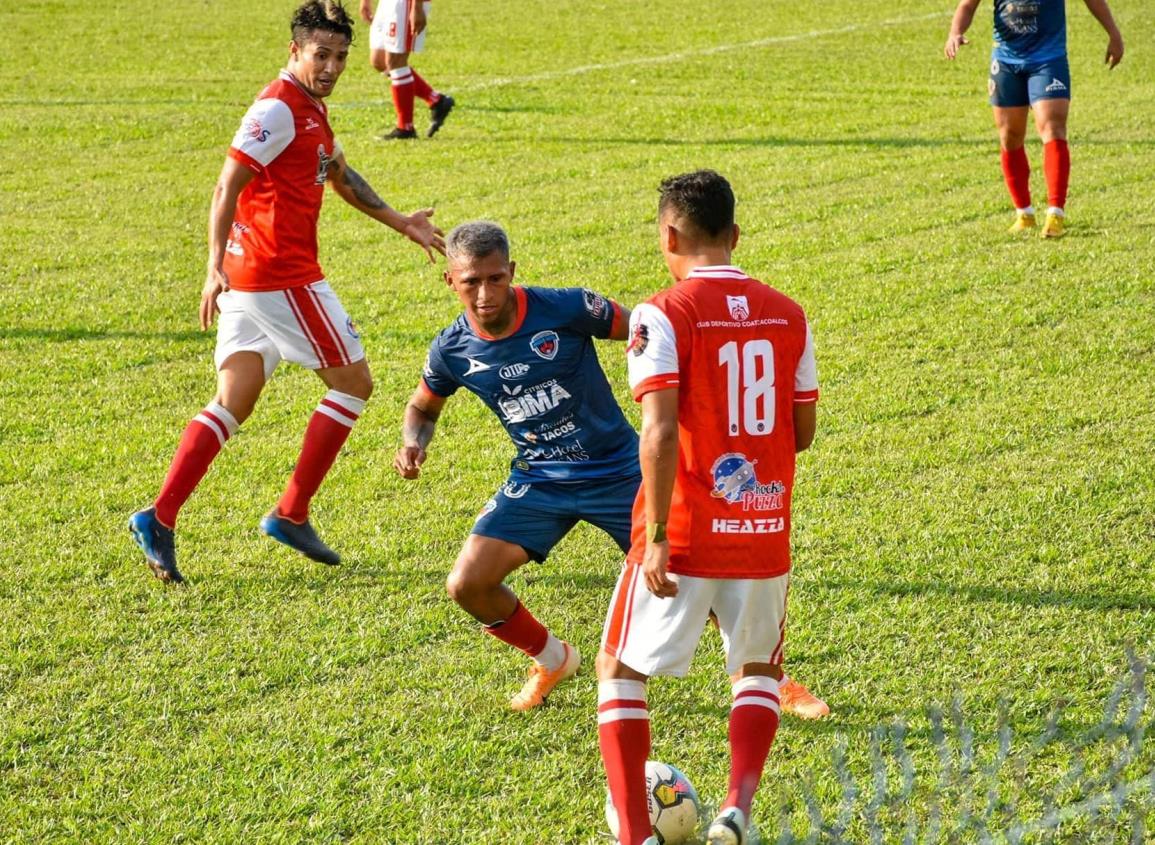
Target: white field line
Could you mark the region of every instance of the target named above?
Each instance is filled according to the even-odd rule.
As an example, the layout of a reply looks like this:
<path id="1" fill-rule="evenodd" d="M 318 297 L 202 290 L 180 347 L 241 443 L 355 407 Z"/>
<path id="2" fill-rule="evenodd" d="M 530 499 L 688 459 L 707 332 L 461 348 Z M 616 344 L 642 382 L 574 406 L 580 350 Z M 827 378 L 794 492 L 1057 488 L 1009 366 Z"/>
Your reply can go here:
<path id="1" fill-rule="evenodd" d="M 846 34 L 866 32 L 930 20 L 950 18 L 953 12 L 940 12 L 855 24 L 824 30 L 815 30 L 791 35 L 773 36 L 750 41 L 725 44 L 694 50 L 587 65 L 515 77 L 499 77 L 456 87 L 454 91 L 476 91 L 501 87 L 514 86 L 583 75 L 595 72 L 674 63 L 686 60 L 743 50 L 752 50 Z M 338 108 L 380 107 L 380 102 L 367 103 L 333 103 Z"/>
<path id="2" fill-rule="evenodd" d="M 869 31 L 935 19 L 951 17 L 951 13 L 940 11 L 923 15 L 890 19 L 881 21 L 849 25 L 832 29 L 811 31 L 792 35 L 774 36 L 750 41 L 719 45 L 701 49 L 580 66 L 518 77 L 509 77 L 486 80 L 471 86 L 462 86 L 462 90 L 475 90 L 524 84 L 586 74 L 600 71 L 672 63 L 690 59 L 743 50 L 750 50 L 844 34 Z"/>

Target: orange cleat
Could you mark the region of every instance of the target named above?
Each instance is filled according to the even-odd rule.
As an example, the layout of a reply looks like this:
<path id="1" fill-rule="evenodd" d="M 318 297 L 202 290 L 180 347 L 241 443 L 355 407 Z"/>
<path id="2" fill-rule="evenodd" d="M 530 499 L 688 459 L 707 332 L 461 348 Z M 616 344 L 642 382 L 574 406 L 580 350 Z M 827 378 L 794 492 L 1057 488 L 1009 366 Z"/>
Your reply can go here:
<path id="1" fill-rule="evenodd" d="M 814 695 L 802 684 L 792 678 L 786 677 L 779 685 L 780 706 L 783 711 L 804 719 L 820 719 L 830 714 L 830 708 L 826 703 Z"/>
<path id="2" fill-rule="evenodd" d="M 577 649 L 567 643 L 563 643 L 566 651 L 565 659 L 559 668 L 551 671 L 535 661 L 529 671 L 529 677 L 521 691 L 511 699 L 512 710 L 523 712 L 542 705 L 547 697 L 558 684 L 576 674 L 580 665 L 581 660 Z"/>

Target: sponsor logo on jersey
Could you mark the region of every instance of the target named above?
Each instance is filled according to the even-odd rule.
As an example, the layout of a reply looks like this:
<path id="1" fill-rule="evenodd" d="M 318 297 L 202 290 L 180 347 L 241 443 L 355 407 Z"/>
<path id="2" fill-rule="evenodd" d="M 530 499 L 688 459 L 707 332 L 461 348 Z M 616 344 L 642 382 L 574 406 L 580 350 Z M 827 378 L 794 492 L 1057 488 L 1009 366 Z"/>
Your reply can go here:
<path id="1" fill-rule="evenodd" d="M 1053 77 L 1052 82 L 1045 87 L 1045 91 L 1048 92 L 1064 91 L 1068 90 L 1066 85 L 1060 80 Z"/>
<path id="2" fill-rule="evenodd" d="M 502 489 L 503 494 L 508 498 L 513 499 L 519 499 L 525 496 L 531 488 L 530 483 L 523 483 L 507 482 Z"/>
<path id="3" fill-rule="evenodd" d="M 530 345 L 532 350 L 540 357 L 547 360 L 552 360 L 556 357 L 559 346 L 559 335 L 554 330 L 546 330 L 536 333 L 530 340 Z"/>
<path id="4" fill-rule="evenodd" d="M 464 378 L 479 372 L 483 372 L 491 369 L 490 365 L 468 356 L 465 356 L 469 364 L 467 371 L 463 375 Z"/>
<path id="5" fill-rule="evenodd" d="M 526 440 L 530 442 L 535 443 L 541 440 L 548 442 L 577 432 L 578 428 L 575 422 L 571 420 L 562 424 L 545 431 L 537 432 L 528 432 L 524 435 Z"/>
<path id="6" fill-rule="evenodd" d="M 360 339 L 360 334 L 357 329 L 355 324 L 351 317 L 347 316 L 346 319 L 346 329 L 348 334 L 355 339 Z"/>
<path id="7" fill-rule="evenodd" d="M 607 303 L 604 297 L 597 293 L 588 289 L 582 289 L 583 297 L 586 310 L 591 316 L 598 317 L 605 317 L 607 309 Z"/>
<path id="8" fill-rule="evenodd" d="M 527 447 L 522 454 L 529 460 L 578 462 L 587 461 L 591 458 L 580 441 L 575 440 L 571 443 L 548 447 Z"/>
<path id="9" fill-rule="evenodd" d="M 755 467 L 756 461 L 749 461 L 743 453 L 726 453 L 718 458 L 712 466 L 711 473 L 714 482 L 711 497 L 724 499 L 728 504 L 741 504 L 744 511 L 755 510 L 759 511 L 780 510 L 784 505 L 785 486 L 779 479 L 765 485 L 758 482 Z"/>
<path id="10" fill-rule="evenodd" d="M 773 518 L 741 519 L 729 519 L 713 518 L 712 523 L 712 533 L 738 534 L 770 534 L 782 532 L 785 527 L 785 521 L 783 517 L 775 517 Z"/>
<path id="11" fill-rule="evenodd" d="M 738 321 L 744 321 L 748 319 L 750 315 L 747 297 L 743 295 L 737 296 L 726 295 L 727 304 L 731 317 Z"/>
<path id="12" fill-rule="evenodd" d="M 511 423 L 518 423 L 541 416 L 555 409 L 565 400 L 573 397 L 555 380 L 528 389 L 523 392 L 520 385 L 511 391 L 507 386 L 503 385 L 503 389 L 509 396 L 498 399 L 497 404 L 506 420 Z"/>
<path id="13" fill-rule="evenodd" d="M 523 363 L 515 363 L 504 366 L 498 371 L 501 378 L 506 379 L 513 380 L 521 378 L 527 374 L 531 369 L 530 365 Z"/>
<path id="14" fill-rule="evenodd" d="M 244 129 L 247 134 L 257 142 L 262 143 L 266 141 L 270 135 L 270 131 L 264 128 L 257 118 L 251 118 L 246 121 Z"/>
<path id="15" fill-rule="evenodd" d="M 640 356 L 644 353 L 649 341 L 649 334 L 648 327 L 643 322 L 638 322 L 635 326 L 631 335 L 630 341 L 627 347 L 627 352 L 631 352 L 634 356 Z"/>
<path id="16" fill-rule="evenodd" d="M 304 130 L 308 131 L 319 128 L 320 124 L 316 120 L 309 115 L 306 119 Z"/>

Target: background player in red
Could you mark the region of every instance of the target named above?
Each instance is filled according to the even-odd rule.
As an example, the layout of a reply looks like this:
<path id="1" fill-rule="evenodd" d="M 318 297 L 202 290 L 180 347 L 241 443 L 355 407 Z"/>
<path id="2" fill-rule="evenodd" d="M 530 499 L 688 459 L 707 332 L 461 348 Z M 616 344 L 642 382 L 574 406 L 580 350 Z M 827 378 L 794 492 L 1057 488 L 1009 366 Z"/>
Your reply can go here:
<path id="1" fill-rule="evenodd" d="M 431 137 L 438 132 L 456 103 L 453 98 L 432 88 L 409 64 L 410 53 L 423 50 L 426 25 L 431 4 L 426 0 L 380 0 L 375 15 L 371 0 L 361 0 L 360 13 L 363 20 L 370 24 L 370 62 L 377 71 L 388 75 L 396 117 L 396 127 L 380 137 L 387 140 L 410 139 L 417 137 L 413 119 L 415 98 L 420 98 L 428 104 L 432 116 L 426 137 Z"/>
<path id="2" fill-rule="evenodd" d="M 652 674 L 684 675 L 711 610 L 717 617 L 733 682 L 729 729 L 731 768 L 729 791 L 708 831 L 709 845 L 741 845 L 745 840 L 751 805 L 778 723 L 781 667 L 790 563 L 789 536 L 795 453 L 810 446 L 815 430 L 818 388 L 812 340 L 805 315 L 798 304 L 729 263 L 740 232 L 734 222 L 734 197 L 727 180 L 710 170 L 670 178 L 662 184 L 659 212 L 661 250 L 675 283 L 633 311 L 628 356 L 631 389 L 643 408 L 639 455 L 643 480 L 634 508 L 632 545 L 609 608 L 599 658 L 599 739 L 611 795 L 620 822 L 620 845 L 640 845 L 651 841 L 644 768 L 651 747 L 645 682 Z"/>
<path id="3" fill-rule="evenodd" d="M 1049 204 L 1040 236 L 1048 239 L 1064 235 L 1065 208 L 1070 169 L 1067 128 L 1071 89 L 1066 43 L 1065 0 L 994 0 L 994 43 L 989 84 L 990 99 L 1000 139 L 1002 171 L 1017 213 L 1010 232 L 1027 232 L 1035 228 L 1035 215 L 1030 192 L 1030 167 L 1024 145 L 1028 110 L 1035 109 L 1035 125 L 1044 145 L 1044 162 Z M 1083 0 L 1109 36 L 1105 62 L 1113 69 L 1123 58 L 1123 40 L 1105 0 Z M 956 9 L 943 53 L 953 60 L 962 46 L 969 43 L 965 36 L 980 0 L 961 0 Z"/>
<path id="4" fill-rule="evenodd" d="M 336 565 L 340 558 L 319 539 L 308 520 L 308 506 L 369 398 L 372 381 L 357 331 L 317 264 L 316 227 L 326 181 L 348 204 L 410 238 L 428 252 L 445 250 L 440 230 L 430 223 L 431 209 L 405 216 L 390 208 L 346 161 L 328 123 L 325 103 L 346 65 L 353 25 L 342 6 L 333 0 L 311 0 L 295 10 L 287 68 L 261 92 L 236 133 L 215 189 L 210 210 L 208 271 L 200 302 L 200 324 L 206 330 L 219 311 L 216 355 L 218 385 L 215 399 L 187 425 L 155 504 L 132 515 L 129 528 L 155 574 L 166 583 L 182 581 L 175 555 L 173 531 L 178 513 L 226 441 L 252 411 L 266 381 L 282 358 L 315 370 L 329 389 L 308 424 L 297 465 L 281 500 L 261 522 L 263 532 L 317 561 Z"/>

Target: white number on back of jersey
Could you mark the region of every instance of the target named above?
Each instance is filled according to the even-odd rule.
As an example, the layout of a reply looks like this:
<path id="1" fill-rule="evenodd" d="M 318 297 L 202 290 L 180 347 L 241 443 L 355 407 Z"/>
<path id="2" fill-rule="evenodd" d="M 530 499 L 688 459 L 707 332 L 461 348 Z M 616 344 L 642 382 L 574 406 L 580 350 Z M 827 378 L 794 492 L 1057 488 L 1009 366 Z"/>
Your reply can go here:
<path id="1" fill-rule="evenodd" d="M 769 340 L 759 339 L 746 342 L 743 346 L 740 360 L 737 341 L 726 342 L 719 350 L 719 365 L 726 368 L 728 414 L 727 430 L 731 436 L 737 436 L 742 429 L 747 434 L 757 436 L 770 434 L 774 429 L 775 401 L 773 346 Z"/>

